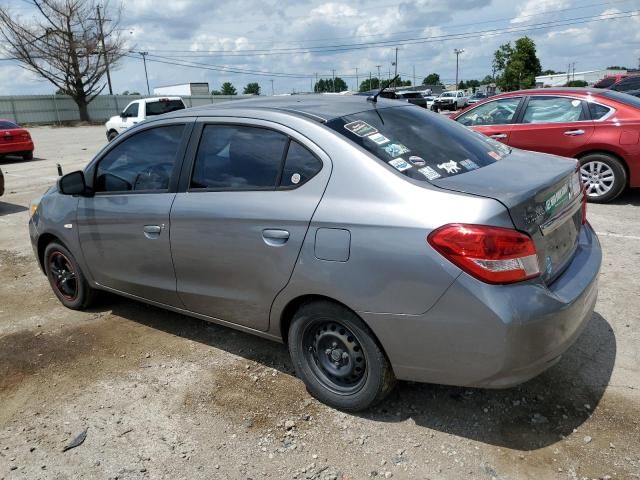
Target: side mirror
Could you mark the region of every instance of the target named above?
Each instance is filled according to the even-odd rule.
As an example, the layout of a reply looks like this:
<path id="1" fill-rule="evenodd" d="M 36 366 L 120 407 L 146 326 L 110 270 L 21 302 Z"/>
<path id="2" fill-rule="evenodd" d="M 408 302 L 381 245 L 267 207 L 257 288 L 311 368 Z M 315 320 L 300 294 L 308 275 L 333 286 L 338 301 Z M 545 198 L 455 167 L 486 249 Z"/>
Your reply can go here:
<path id="1" fill-rule="evenodd" d="M 87 188 L 83 171 L 75 171 L 60 177 L 58 181 L 58 190 L 61 194 L 68 195 L 82 195 L 87 192 Z"/>
<path id="2" fill-rule="evenodd" d="M 125 112 L 121 112 L 120 115 L 120 117 L 124 119 L 125 118 L 127 118 L 127 114 Z"/>

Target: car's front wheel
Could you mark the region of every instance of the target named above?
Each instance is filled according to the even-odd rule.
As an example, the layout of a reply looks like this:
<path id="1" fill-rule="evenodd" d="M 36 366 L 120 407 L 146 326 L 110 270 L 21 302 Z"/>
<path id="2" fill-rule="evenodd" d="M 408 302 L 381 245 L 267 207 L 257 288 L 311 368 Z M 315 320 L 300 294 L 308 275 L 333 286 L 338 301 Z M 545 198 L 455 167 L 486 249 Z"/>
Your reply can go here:
<path id="1" fill-rule="evenodd" d="M 621 194 L 625 188 L 627 183 L 627 174 L 625 169 L 620 160 L 606 153 L 593 153 L 585 156 L 580 159 L 580 170 L 581 178 L 587 194 L 588 200 L 595 203 L 605 203 L 613 200 Z"/>
<path id="2" fill-rule="evenodd" d="M 108 133 L 107 138 L 109 142 L 110 142 L 116 138 L 118 134 L 116 131 L 112 130 Z"/>
<path id="3" fill-rule="evenodd" d="M 292 321 L 288 336 L 289 351 L 298 377 L 302 379 L 310 393 L 324 403 L 338 409 L 348 411 L 358 411 L 366 409 L 381 401 L 393 388 L 395 380 L 390 364 L 374 336 L 358 316 L 344 307 L 327 301 L 319 301 L 306 304 L 299 308 Z"/>
<path id="4" fill-rule="evenodd" d="M 52 289 L 57 297 L 65 307 L 75 310 L 82 310 L 88 308 L 94 301 L 96 294 L 96 290 L 90 287 L 76 260 L 68 249 L 62 245 L 56 242 L 51 242 L 46 248 L 44 254 L 44 265 L 46 274 Z"/>

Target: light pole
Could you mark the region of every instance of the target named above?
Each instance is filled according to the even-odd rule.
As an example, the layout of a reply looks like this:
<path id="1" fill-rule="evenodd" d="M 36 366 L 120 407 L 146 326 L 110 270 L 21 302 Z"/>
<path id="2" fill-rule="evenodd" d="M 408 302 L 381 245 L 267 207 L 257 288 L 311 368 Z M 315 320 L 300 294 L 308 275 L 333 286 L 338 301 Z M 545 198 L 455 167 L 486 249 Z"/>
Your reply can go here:
<path id="1" fill-rule="evenodd" d="M 459 55 L 464 52 L 464 49 L 460 49 L 454 48 L 454 52 L 456 56 L 456 77 L 455 88 L 457 91 L 458 87 L 458 83 L 459 67 Z"/>
<path id="2" fill-rule="evenodd" d="M 395 60 L 392 64 L 394 67 L 394 89 L 395 87 L 395 77 L 397 77 L 397 71 L 398 67 L 397 66 L 398 48 L 396 46 L 395 51 Z"/>
<path id="3" fill-rule="evenodd" d="M 378 72 L 378 88 L 380 88 L 381 80 L 381 65 L 376 65 Z"/>

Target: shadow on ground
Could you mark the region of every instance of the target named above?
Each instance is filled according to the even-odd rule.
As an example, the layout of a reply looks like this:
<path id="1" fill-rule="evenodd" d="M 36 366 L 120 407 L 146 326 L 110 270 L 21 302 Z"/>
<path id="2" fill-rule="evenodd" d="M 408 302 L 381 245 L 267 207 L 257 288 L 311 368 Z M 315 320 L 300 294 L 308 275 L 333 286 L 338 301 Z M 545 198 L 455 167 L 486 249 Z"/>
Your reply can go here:
<path id="1" fill-rule="evenodd" d="M 534 450 L 558 442 L 587 420 L 602 397 L 611 376 L 616 356 L 616 338 L 608 322 L 595 312 L 584 332 L 556 365 L 538 377 L 518 387 L 504 390 L 492 390 L 400 382 L 394 392 L 380 405 L 359 416 L 378 422 L 398 422 L 411 419 L 419 426 L 494 445 L 519 450 Z M 135 302 L 113 297 L 108 297 L 113 314 L 164 332 L 211 346 L 293 376 L 293 369 L 285 346 L 251 335 Z"/>
<path id="2" fill-rule="evenodd" d="M 614 205 L 627 205 L 640 206 L 640 188 L 635 188 L 633 189 L 627 188 L 620 196 L 610 203 Z"/>
<path id="3" fill-rule="evenodd" d="M 0 199 L 0 217 L 16 213 L 22 212 L 28 210 L 28 208 L 20 205 L 4 202 Z"/>

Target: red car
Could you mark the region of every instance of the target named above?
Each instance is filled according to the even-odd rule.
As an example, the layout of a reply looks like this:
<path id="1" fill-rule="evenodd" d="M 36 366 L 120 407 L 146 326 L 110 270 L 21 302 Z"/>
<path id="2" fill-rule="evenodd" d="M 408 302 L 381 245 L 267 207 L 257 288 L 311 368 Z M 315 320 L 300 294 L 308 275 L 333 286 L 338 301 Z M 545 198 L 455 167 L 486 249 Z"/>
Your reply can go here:
<path id="1" fill-rule="evenodd" d="M 458 122 L 513 147 L 580 159 L 581 175 L 590 201 L 602 203 L 613 200 L 627 187 L 640 187 L 640 98 L 610 90 L 582 88 L 555 88 L 526 90 L 506 93 L 494 96 L 452 116 Z"/>
<path id="2" fill-rule="evenodd" d="M 20 156 L 25 160 L 33 160 L 33 155 L 34 145 L 29 132 L 12 121 L 0 119 L 0 157 L 6 155 L 15 155 Z"/>

